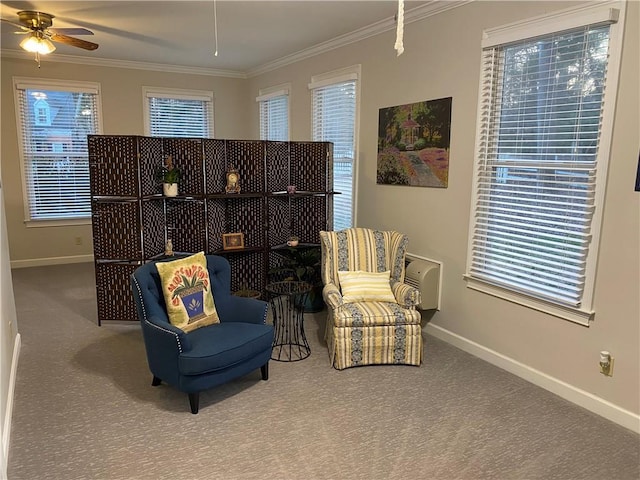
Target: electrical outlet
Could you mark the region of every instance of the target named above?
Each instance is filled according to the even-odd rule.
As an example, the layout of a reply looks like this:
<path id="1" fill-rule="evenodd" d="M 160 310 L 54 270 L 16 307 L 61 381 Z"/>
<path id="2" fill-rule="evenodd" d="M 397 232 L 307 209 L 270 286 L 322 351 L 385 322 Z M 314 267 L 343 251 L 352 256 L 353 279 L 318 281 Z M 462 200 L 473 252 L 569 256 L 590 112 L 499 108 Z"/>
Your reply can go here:
<path id="1" fill-rule="evenodd" d="M 82 245 L 82 237 L 78 236 L 76 237 L 75 238 L 75 245 Z"/>
<path id="2" fill-rule="evenodd" d="M 601 361 L 600 366 L 600 372 L 604 375 L 612 377 L 613 375 L 614 361 L 614 357 L 610 356 L 608 364 L 603 364 Z"/>

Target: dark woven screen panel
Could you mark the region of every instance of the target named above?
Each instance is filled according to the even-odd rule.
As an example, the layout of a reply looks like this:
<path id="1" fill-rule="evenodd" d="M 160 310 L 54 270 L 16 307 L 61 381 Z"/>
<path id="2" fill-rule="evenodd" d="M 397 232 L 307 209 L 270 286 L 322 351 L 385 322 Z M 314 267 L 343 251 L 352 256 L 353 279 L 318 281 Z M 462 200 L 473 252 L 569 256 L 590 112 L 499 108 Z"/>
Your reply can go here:
<path id="1" fill-rule="evenodd" d="M 238 232 L 244 234 L 244 239 L 245 247 L 263 247 L 264 239 L 264 214 L 263 199 L 260 197 L 252 197 L 246 198 L 238 197 L 240 198 L 227 200 L 226 218 L 227 228 L 227 232 Z"/>
<path id="2" fill-rule="evenodd" d="M 291 209 L 291 215 L 294 233 L 299 237 L 302 243 L 320 243 L 319 232 L 321 230 L 327 229 L 327 225 L 326 208 L 327 200 L 325 196 L 315 196 L 311 197 L 298 197 L 292 202 Z"/>
<path id="3" fill-rule="evenodd" d="M 270 141 L 266 143 L 266 168 L 269 173 L 266 179 L 267 184 L 266 189 L 267 192 L 273 192 L 286 191 L 286 186 L 291 185 L 289 175 L 289 142 L 274 142 Z"/>
<path id="4" fill-rule="evenodd" d="M 264 142 L 260 141 L 251 141 L 227 140 L 227 168 L 235 167 L 238 171 L 240 176 L 240 184 L 241 192 L 246 193 L 255 193 L 262 192 L 264 187 Z"/>
<path id="5" fill-rule="evenodd" d="M 136 137 L 128 136 L 98 136 L 90 135 L 88 139 L 90 181 L 92 186 L 92 196 L 134 196 L 138 194 L 138 177 L 137 146 Z"/>
<path id="6" fill-rule="evenodd" d="M 244 253 L 235 253 L 226 257 L 229 261 L 231 268 L 231 290 L 234 291 L 244 287 L 251 289 L 257 290 L 262 292 L 265 284 L 265 270 L 263 253 L 259 252 L 246 252 Z"/>
<path id="7" fill-rule="evenodd" d="M 206 240 L 205 217 L 205 205 L 204 201 L 199 200 L 197 201 L 169 201 L 166 208 L 167 228 L 167 235 L 172 241 L 174 251 L 178 252 L 195 253 L 206 250 Z"/>
<path id="8" fill-rule="evenodd" d="M 225 217 L 226 203 L 225 199 L 207 199 L 206 207 L 208 238 L 207 252 L 212 253 L 222 249 L 222 234 L 227 233 Z"/>
<path id="9" fill-rule="evenodd" d="M 92 202 L 92 219 L 94 243 L 94 256 L 99 259 L 122 260 L 140 257 L 142 253 L 141 248 L 141 236 L 139 228 L 139 206 L 136 200 L 129 201 L 104 203 L 100 202 Z"/>
<path id="10" fill-rule="evenodd" d="M 130 277 L 133 272 L 140 264 L 138 261 L 133 263 L 96 263 L 95 267 L 96 271 L 96 278 L 98 317 L 100 321 L 119 321 L 136 319 L 137 315 L 132 297 L 130 282 Z"/>
<path id="11" fill-rule="evenodd" d="M 268 239 L 268 243 L 271 245 L 278 245 L 286 243 L 288 237 L 292 235 L 291 229 L 289 199 L 283 196 L 284 197 L 270 197 L 268 204 L 268 216 L 269 220 Z"/>
<path id="12" fill-rule="evenodd" d="M 227 147 L 226 140 L 204 139 L 203 144 L 205 168 L 206 186 L 206 194 L 215 194 L 224 193 L 226 182 L 226 169 Z"/>
<path id="13" fill-rule="evenodd" d="M 162 202 L 152 201 L 142 201 L 142 217 L 144 221 L 142 225 L 143 251 L 143 258 L 150 258 L 164 253 L 165 247 L 164 208 Z"/>
<path id="14" fill-rule="evenodd" d="M 186 139 L 180 138 L 165 138 L 163 141 L 163 152 L 165 160 L 171 154 L 174 165 L 181 170 L 182 175 L 179 184 L 179 193 L 182 195 L 204 195 L 203 150 L 202 139 L 190 138 Z"/>
<path id="15" fill-rule="evenodd" d="M 326 183 L 327 178 L 328 166 L 327 150 L 326 143 L 312 142 L 293 142 L 290 147 L 291 151 L 290 157 L 291 167 L 291 184 L 297 186 L 298 191 L 308 191 L 323 192 L 327 190 L 331 190 L 331 186 Z"/>
<path id="16" fill-rule="evenodd" d="M 203 252 L 222 255 L 229 260 L 232 269 L 233 289 L 247 288 L 264 292 L 270 267 L 282 265 L 288 238 L 297 234 L 302 244 L 318 244 L 320 229 L 330 229 L 332 171 L 331 144 L 326 142 L 293 142 L 191 138 L 95 135 L 89 141 L 89 149 L 95 262 L 98 293 L 98 322 L 110 320 L 138 320 L 129 286 L 129 276 L 138 265 L 163 257 L 169 239 L 175 253 Z M 156 173 L 166 162 L 168 155 L 183 174 L 177 198 L 164 196 Z M 241 193 L 225 193 L 226 174 L 231 166 L 238 169 Z M 223 249 L 223 234 L 242 233 L 244 242 L 243 249 Z M 295 185 L 298 192 L 286 194 L 288 185 Z"/>
<path id="17" fill-rule="evenodd" d="M 156 172 L 164 164 L 163 145 L 162 138 L 148 137 L 138 137 L 138 147 L 140 167 L 140 173 L 141 195 L 145 196 L 162 193 L 162 186 L 156 181 Z"/>

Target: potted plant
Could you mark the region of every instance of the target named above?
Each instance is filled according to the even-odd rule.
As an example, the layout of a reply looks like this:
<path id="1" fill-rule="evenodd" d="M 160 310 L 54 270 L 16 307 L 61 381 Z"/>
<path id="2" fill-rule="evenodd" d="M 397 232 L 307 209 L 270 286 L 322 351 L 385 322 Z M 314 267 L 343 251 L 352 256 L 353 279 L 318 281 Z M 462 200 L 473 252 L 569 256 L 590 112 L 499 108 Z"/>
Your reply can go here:
<path id="1" fill-rule="evenodd" d="M 178 193 L 178 183 L 181 178 L 181 171 L 173 163 L 172 156 L 169 155 L 164 165 L 159 168 L 156 173 L 158 182 L 163 184 L 163 195 L 170 197 L 175 197 Z"/>
<path id="2" fill-rule="evenodd" d="M 308 283 L 312 286 L 312 290 L 308 295 L 304 307 L 304 311 L 309 313 L 321 311 L 324 307 L 324 302 L 322 296 L 322 290 L 323 286 L 321 276 L 321 251 L 319 246 L 314 246 L 310 247 L 290 247 L 283 251 L 283 262 L 280 266 L 270 269 L 269 274 L 275 279 L 281 281 L 302 281 Z"/>
<path id="3" fill-rule="evenodd" d="M 238 290 L 233 292 L 233 295 L 241 297 L 259 299 L 261 294 L 258 290 L 250 289 L 246 283 L 241 283 Z"/>

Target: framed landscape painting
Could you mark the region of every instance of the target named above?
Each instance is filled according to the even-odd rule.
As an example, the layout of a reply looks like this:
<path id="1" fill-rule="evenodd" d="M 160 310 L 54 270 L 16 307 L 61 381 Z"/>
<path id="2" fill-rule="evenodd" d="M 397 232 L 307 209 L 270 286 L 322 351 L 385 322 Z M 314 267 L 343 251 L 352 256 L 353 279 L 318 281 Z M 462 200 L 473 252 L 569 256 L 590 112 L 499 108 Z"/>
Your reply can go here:
<path id="1" fill-rule="evenodd" d="M 379 109 L 378 151 L 377 158 L 377 184 L 447 188 L 448 181 L 452 97 L 438 99 Z"/>

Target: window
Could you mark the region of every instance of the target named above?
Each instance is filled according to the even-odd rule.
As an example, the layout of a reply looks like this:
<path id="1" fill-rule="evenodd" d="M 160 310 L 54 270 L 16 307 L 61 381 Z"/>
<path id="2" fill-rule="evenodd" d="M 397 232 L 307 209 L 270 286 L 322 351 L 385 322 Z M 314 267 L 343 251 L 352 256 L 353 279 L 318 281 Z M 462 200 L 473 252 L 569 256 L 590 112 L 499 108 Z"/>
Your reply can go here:
<path id="1" fill-rule="evenodd" d="M 615 24 L 619 10 L 589 6 L 566 14 L 536 19 L 519 29 L 513 27 L 485 32 L 474 191 L 475 203 L 470 241 L 467 279 L 470 286 L 585 325 L 593 317 L 592 296 L 596 254 L 616 87 L 621 34 Z"/>
<path id="2" fill-rule="evenodd" d="M 356 164 L 356 135 L 358 116 L 357 100 L 358 92 L 358 79 L 360 75 L 360 65 L 324 75 L 313 77 L 309 87 L 312 91 L 312 140 L 317 141 L 328 141 L 333 143 L 334 170 L 334 191 L 341 193 L 334 197 L 334 208 L 333 229 L 338 230 L 354 226 L 354 171 Z"/>
<path id="3" fill-rule="evenodd" d="M 171 137 L 197 137 L 206 138 L 213 137 L 213 92 L 191 91 L 143 87 L 143 95 L 145 102 L 144 114 L 145 128 L 145 134 L 150 136 Z"/>
<path id="4" fill-rule="evenodd" d="M 261 140 L 283 141 L 289 141 L 289 93 L 290 87 L 286 85 L 263 90 L 260 90 L 260 94 L 256 99 L 260 105 L 260 136 Z"/>
<path id="5" fill-rule="evenodd" d="M 91 214 L 88 151 L 87 153 L 87 135 L 101 133 L 100 120 L 100 93 L 98 84 L 81 82 L 63 82 L 39 79 L 14 78 L 14 85 L 18 118 L 18 131 L 24 186 L 25 217 L 27 222 L 38 221 L 41 226 L 52 220 L 64 220 L 71 223 L 86 223 Z"/>

